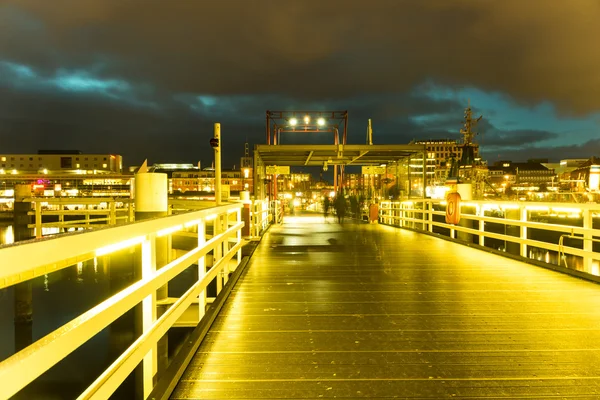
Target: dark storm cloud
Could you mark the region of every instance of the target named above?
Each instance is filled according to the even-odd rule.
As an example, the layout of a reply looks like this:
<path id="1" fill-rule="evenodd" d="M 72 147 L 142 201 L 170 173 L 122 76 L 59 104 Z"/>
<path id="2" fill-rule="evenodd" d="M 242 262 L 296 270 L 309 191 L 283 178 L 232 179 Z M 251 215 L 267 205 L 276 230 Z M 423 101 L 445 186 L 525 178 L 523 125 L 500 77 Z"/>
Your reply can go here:
<path id="1" fill-rule="evenodd" d="M 0 42 L 0 52 L 5 59 L 53 72 L 59 68 L 85 68 L 103 62 L 102 74 L 126 80 L 131 83 L 150 82 L 167 91 L 175 93 L 226 94 L 277 93 L 309 98 L 353 96 L 370 93 L 387 93 L 407 90 L 427 79 L 453 86 L 473 85 L 484 90 L 503 92 L 528 105 L 549 99 L 564 113 L 587 113 L 600 109 L 600 52 L 595 51 L 600 33 L 600 2 L 596 0 L 549 1 L 543 0 L 468 1 L 336 0 L 275 1 L 269 0 L 179 1 L 175 2 L 106 0 L 98 1 L 63 0 L 59 1 L 15 0 L 3 2 L 2 10 L 3 36 L 11 39 Z"/>
<path id="2" fill-rule="evenodd" d="M 560 137 L 557 133 L 542 130 L 524 129 L 499 129 L 488 119 L 482 119 L 477 125 L 478 134 L 477 139 L 481 146 L 489 146 L 496 150 L 501 149 L 509 149 L 520 148 L 526 145 L 532 147 L 539 146 L 539 143 Z"/>
<path id="3" fill-rule="evenodd" d="M 532 158 L 548 158 L 551 162 L 564 159 L 577 158 L 587 158 L 593 156 L 600 157 L 600 139 L 589 141 L 579 145 L 575 145 L 551 147 L 540 147 L 528 146 L 523 148 L 506 150 L 507 149 L 494 149 L 486 148 L 483 152 L 483 156 L 488 159 L 490 164 L 497 160 L 503 160 L 510 159 L 514 161 L 525 161 Z"/>
<path id="4" fill-rule="evenodd" d="M 556 133 L 538 130 L 522 130 L 518 129 L 516 130 L 511 130 L 503 131 L 497 130 L 480 138 L 481 145 L 505 148 L 518 148 L 522 147 L 524 143 L 531 145 L 558 137 Z"/>

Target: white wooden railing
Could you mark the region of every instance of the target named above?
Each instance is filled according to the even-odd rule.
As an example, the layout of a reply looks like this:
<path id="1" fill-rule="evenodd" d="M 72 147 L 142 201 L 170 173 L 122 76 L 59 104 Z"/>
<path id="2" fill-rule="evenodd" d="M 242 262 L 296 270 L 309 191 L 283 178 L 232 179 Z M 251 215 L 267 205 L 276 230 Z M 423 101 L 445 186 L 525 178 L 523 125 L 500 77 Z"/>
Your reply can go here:
<path id="1" fill-rule="evenodd" d="M 142 303 L 143 333 L 131 346 L 80 395 L 78 399 L 106 399 L 114 392 L 139 363 L 143 363 L 143 393 L 145 397 L 151 392 L 157 366 L 157 344 L 159 340 L 193 302 L 199 301 L 199 321 L 203 317 L 206 306 L 206 287 L 213 279 L 217 278 L 217 294 L 228 279 L 228 274 L 238 266 L 241 260 L 242 235 L 241 204 L 237 203 L 124 225 L 54 237 L 0 247 L 0 289 L 96 257 L 105 257 L 119 250 L 137 248 L 141 259 L 141 279 L 17 353 L 0 363 L 0 399 L 9 398 L 93 337 L 130 309 Z M 156 317 L 157 302 L 156 291 L 192 264 L 198 264 L 199 276 L 187 292 L 172 305 L 160 318 Z M 156 261 L 157 252 L 156 239 L 184 230 L 191 230 L 198 233 L 198 246 L 158 269 Z M 205 272 L 205 256 L 213 251 L 213 267 Z M 206 241 L 206 224 L 213 224 L 213 236 Z"/>
<path id="2" fill-rule="evenodd" d="M 27 228 L 35 228 L 35 234 L 37 238 L 42 237 L 43 228 L 57 228 L 66 230 L 72 228 L 80 228 L 89 229 L 100 224 L 105 225 L 113 225 L 126 223 L 134 220 L 133 200 L 126 198 L 101 198 L 97 197 L 79 198 L 29 198 L 24 201 L 33 203 L 33 210 L 27 214 L 34 217 L 34 224 L 29 224 Z M 44 216 L 56 216 L 59 221 L 51 222 L 43 222 Z M 67 219 L 64 217 L 72 217 Z"/>
<path id="3" fill-rule="evenodd" d="M 270 213 L 268 202 L 267 200 L 258 201 L 252 200 L 249 204 L 249 208 L 251 225 L 249 231 L 251 236 L 256 237 L 260 237 L 269 225 L 273 217 Z"/>
<path id="4" fill-rule="evenodd" d="M 533 247 L 558 254 L 558 266 L 569 267 L 566 263 L 566 255 L 582 258 L 583 272 L 596 276 L 600 275 L 600 253 L 594 251 L 594 243 L 599 242 L 600 230 L 592 228 L 594 219 L 600 217 L 600 204 L 560 203 L 471 201 L 461 202 L 461 222 L 457 225 L 445 224 L 445 212 L 446 202 L 441 200 L 419 199 L 419 200 L 396 202 L 381 202 L 379 209 L 379 222 L 390 225 L 438 233 L 457 239 L 460 234 L 478 238 L 476 244 L 486 246 L 486 237 L 517 244 L 519 248 L 518 255 L 527 258 L 532 258 L 527 249 Z M 528 233 L 530 229 L 551 232 L 558 232 L 560 239 L 555 243 L 531 239 Z M 514 235 L 491 232 L 485 228 L 487 223 L 499 224 L 512 228 Z M 532 221 L 531 213 L 544 213 L 553 218 L 566 222 L 562 224 Z M 569 238 L 571 244 L 578 243 L 579 247 L 566 245 L 564 238 Z M 434 227 L 445 228 L 446 233 L 434 229 Z M 573 221 L 581 221 L 581 226 L 576 226 Z M 493 212 L 504 217 L 489 216 Z"/>

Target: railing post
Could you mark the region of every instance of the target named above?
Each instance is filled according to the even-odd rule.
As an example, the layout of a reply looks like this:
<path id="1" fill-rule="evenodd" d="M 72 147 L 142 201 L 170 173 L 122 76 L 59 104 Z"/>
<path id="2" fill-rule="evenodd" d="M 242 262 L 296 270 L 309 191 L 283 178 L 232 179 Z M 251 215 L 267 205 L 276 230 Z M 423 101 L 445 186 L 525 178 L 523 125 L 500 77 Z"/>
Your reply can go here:
<path id="1" fill-rule="evenodd" d="M 240 207 L 236 212 L 236 224 L 237 224 L 242 221 L 242 210 Z M 242 257 L 242 253 L 241 246 L 237 253 L 236 267 L 241 263 Z M 242 229 L 237 230 L 237 243 L 240 244 L 242 243 Z M 245 222 L 248 223 L 250 222 Z"/>
<path id="2" fill-rule="evenodd" d="M 479 219 L 478 224 L 479 228 L 478 229 L 480 233 L 479 238 L 479 245 L 481 246 L 485 246 L 485 235 L 484 237 L 485 229 L 485 221 Z M 482 205 L 478 205 L 477 210 L 477 214 L 480 218 L 485 216 L 485 210 L 483 206 Z"/>
<path id="3" fill-rule="evenodd" d="M 400 202 L 398 211 L 399 215 L 399 225 L 400 227 L 404 227 L 405 225 L 405 211 L 404 213 L 405 204 Z"/>
<path id="4" fill-rule="evenodd" d="M 205 246 L 206 240 L 206 223 L 203 218 L 198 224 L 197 228 L 198 234 L 198 247 L 201 248 Z M 198 299 L 199 317 L 200 322 L 205 314 L 206 304 L 206 288 L 200 292 Z M 199 281 L 203 279 L 206 274 L 206 256 L 202 256 L 198 261 L 198 277 Z"/>
<path id="5" fill-rule="evenodd" d="M 427 205 L 428 219 L 428 231 L 432 233 L 433 231 L 433 202 L 431 201 L 429 201 L 425 204 Z"/>
<path id="6" fill-rule="evenodd" d="M 114 225 L 116 225 L 116 202 L 113 200 L 109 202 L 110 217 L 109 222 L 110 220 L 109 224 Z"/>
<path id="7" fill-rule="evenodd" d="M 140 220 L 157 217 L 163 217 L 168 215 L 168 194 L 167 175 L 163 173 L 146 173 L 142 172 L 135 175 L 134 199 L 135 203 L 135 219 Z M 168 367 L 168 333 L 154 346 L 156 357 L 156 369 L 150 367 L 150 362 L 142 363 L 142 370 L 136 374 L 138 397 L 146 398 L 150 392 L 146 391 L 149 384 L 151 392 L 153 382 L 148 383 L 149 377 L 153 377 L 157 370 L 161 372 Z M 170 251 L 168 237 L 154 237 L 152 241 L 154 264 L 154 271 L 168 264 Z M 168 297 L 168 284 L 165 284 L 154 293 L 154 308 L 151 312 L 146 303 L 142 303 L 141 312 L 141 318 L 137 317 L 135 329 L 136 333 L 144 332 L 144 321 L 151 317 L 150 312 L 156 319 L 156 300 L 162 300 Z M 144 259 L 142 255 L 141 272 L 138 268 L 133 274 L 139 274 L 141 279 L 144 279 Z M 137 325 L 141 321 L 141 327 Z M 152 370 L 146 371 L 147 367 Z M 136 313 L 140 312 L 138 307 Z"/>
<path id="8" fill-rule="evenodd" d="M 134 205 L 133 201 L 128 203 L 128 222 L 132 222 L 135 220 L 134 215 Z"/>
<path id="9" fill-rule="evenodd" d="M 525 206 L 520 206 L 519 212 L 520 214 L 520 220 L 521 224 L 529 219 L 528 218 L 528 211 Z M 520 239 L 523 240 L 527 240 L 528 235 L 527 228 L 526 226 L 520 225 Z M 520 255 L 523 257 L 528 257 L 527 250 L 527 244 L 525 243 L 520 243 Z"/>
<path id="10" fill-rule="evenodd" d="M 141 278 L 148 280 L 156 273 L 157 264 L 156 261 L 156 235 L 151 233 L 142 243 Z M 143 398 L 147 398 L 153 388 L 153 381 L 158 369 L 157 350 L 157 344 L 154 344 L 149 352 L 143 357 L 142 380 L 143 389 L 142 387 Z M 149 331 L 157 318 L 157 297 L 155 291 L 142 300 L 142 334 Z"/>
<path id="11" fill-rule="evenodd" d="M 62 204 L 59 205 L 59 210 L 61 211 L 59 215 L 59 232 L 61 233 L 65 232 L 64 216 L 65 212 L 66 206 Z"/>
<path id="12" fill-rule="evenodd" d="M 583 236 L 583 250 L 588 253 L 593 252 L 593 243 L 592 239 L 593 219 L 591 210 L 589 208 L 585 208 L 582 213 L 583 221 L 583 228 L 586 229 Z M 583 263 L 584 271 L 590 274 L 598 275 L 600 273 L 598 271 L 594 274 L 593 267 L 593 259 L 588 256 L 583 256 Z"/>
<path id="13" fill-rule="evenodd" d="M 216 218 L 213 221 L 213 236 L 219 235 L 222 231 L 222 218 L 223 218 L 222 214 L 218 214 Z M 222 258 L 223 244 L 222 242 L 216 245 L 213 251 L 213 266 Z M 216 275 L 216 296 L 218 296 L 223 286 L 223 276 L 222 271 Z"/>
<path id="14" fill-rule="evenodd" d="M 84 211 L 85 227 L 88 228 L 90 227 L 90 205 L 86 205 L 84 209 Z M 109 221 L 106 222 L 109 224 L 110 224 L 110 218 Z"/>
<path id="15" fill-rule="evenodd" d="M 33 343 L 33 307 L 32 280 L 19 283 L 14 286 L 14 336 L 15 352 L 22 350 Z M 14 237 L 15 242 L 31 239 L 32 233 L 29 227 L 28 229 L 29 219 L 28 213 L 31 209 L 31 203 L 25 200 L 31 197 L 31 187 L 28 185 L 15 185 L 14 190 L 13 215 Z"/>
<path id="16" fill-rule="evenodd" d="M 35 232 L 36 238 L 40 238 L 43 236 L 42 229 L 42 211 L 41 202 L 38 198 L 35 203 Z"/>

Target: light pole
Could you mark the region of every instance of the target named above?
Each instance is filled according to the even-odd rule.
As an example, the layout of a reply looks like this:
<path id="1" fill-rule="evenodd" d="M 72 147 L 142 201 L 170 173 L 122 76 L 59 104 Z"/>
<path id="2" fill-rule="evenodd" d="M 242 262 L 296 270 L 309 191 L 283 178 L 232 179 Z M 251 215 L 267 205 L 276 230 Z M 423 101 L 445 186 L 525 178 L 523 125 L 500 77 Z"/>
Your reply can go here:
<path id="1" fill-rule="evenodd" d="M 215 198 L 216 206 L 219 206 L 221 203 L 221 149 L 220 138 L 221 134 L 220 123 L 214 123 L 214 135 L 210 142 L 212 147 L 214 148 L 215 170 Z"/>

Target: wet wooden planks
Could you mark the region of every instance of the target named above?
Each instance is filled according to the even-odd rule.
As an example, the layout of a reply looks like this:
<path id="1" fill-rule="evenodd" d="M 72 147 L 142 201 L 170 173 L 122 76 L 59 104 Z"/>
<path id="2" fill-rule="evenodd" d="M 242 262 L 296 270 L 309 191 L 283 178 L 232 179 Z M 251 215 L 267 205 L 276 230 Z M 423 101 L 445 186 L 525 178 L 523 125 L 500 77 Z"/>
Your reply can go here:
<path id="1" fill-rule="evenodd" d="M 255 252 L 248 267 L 172 396 L 176 399 L 368 398 L 411 398 L 418 399 L 465 398 L 600 398 L 600 288 L 595 284 L 417 233 L 378 225 L 323 223 L 322 217 L 288 217 L 284 225 L 271 228 Z"/>

